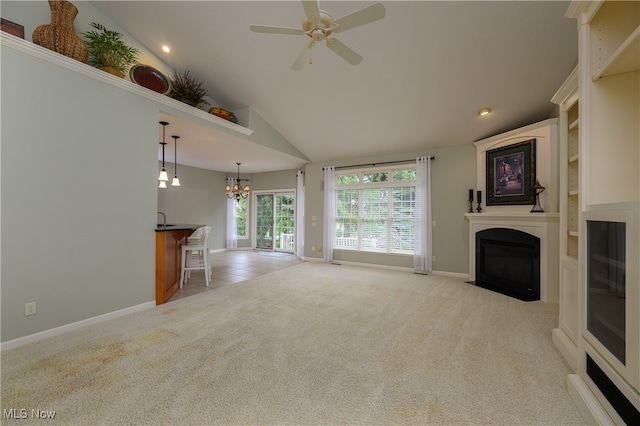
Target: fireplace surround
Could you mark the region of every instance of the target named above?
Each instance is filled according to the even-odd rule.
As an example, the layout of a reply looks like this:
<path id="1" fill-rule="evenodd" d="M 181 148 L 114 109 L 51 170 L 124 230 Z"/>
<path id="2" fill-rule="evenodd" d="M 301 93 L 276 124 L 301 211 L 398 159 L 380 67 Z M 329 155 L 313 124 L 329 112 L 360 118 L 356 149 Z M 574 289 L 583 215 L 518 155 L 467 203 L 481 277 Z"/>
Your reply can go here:
<path id="1" fill-rule="evenodd" d="M 517 213 L 501 212 L 499 213 L 470 213 L 464 214 L 470 223 L 469 230 L 470 251 L 469 256 L 470 281 L 478 281 L 476 274 L 477 252 L 476 243 L 477 235 L 482 231 L 493 229 L 507 229 L 519 231 L 539 239 L 539 295 L 537 299 L 533 299 L 557 304 L 559 300 L 559 246 L 558 242 L 559 222 L 559 213 Z"/>
<path id="2" fill-rule="evenodd" d="M 486 193 L 486 180 L 487 172 L 486 155 L 487 151 L 508 146 L 532 139 L 536 139 L 535 158 L 536 156 L 535 178 L 547 188 L 541 196 L 540 201 L 545 211 L 530 213 L 532 205 L 514 205 L 486 206 L 481 213 L 470 213 L 464 214 L 469 221 L 469 279 L 476 282 L 476 233 L 487 229 L 500 228 L 522 231 L 540 239 L 540 250 L 539 271 L 540 279 L 539 300 L 552 303 L 559 303 L 559 233 L 560 215 L 558 211 L 558 170 L 557 119 L 549 119 L 474 142 L 476 149 L 477 170 L 476 189 Z"/>

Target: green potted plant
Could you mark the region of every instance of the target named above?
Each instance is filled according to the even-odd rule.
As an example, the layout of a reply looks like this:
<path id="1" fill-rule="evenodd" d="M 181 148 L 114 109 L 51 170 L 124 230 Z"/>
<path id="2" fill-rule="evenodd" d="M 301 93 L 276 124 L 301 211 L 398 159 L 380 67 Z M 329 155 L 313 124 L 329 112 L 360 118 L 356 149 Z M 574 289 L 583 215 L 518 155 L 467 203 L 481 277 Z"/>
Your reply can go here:
<path id="1" fill-rule="evenodd" d="M 203 88 L 201 83 L 191 76 L 189 71 L 185 71 L 179 72 L 174 69 L 171 76 L 170 81 L 172 89 L 169 95 L 172 98 L 192 106 L 196 107 L 200 104 L 208 104 L 208 102 L 204 99 L 208 92 Z"/>
<path id="2" fill-rule="evenodd" d="M 140 52 L 138 49 L 129 46 L 121 40 L 122 34 L 116 31 L 107 30 L 102 24 L 92 22 L 91 25 L 95 30 L 87 31 L 82 34 L 86 39 L 89 52 L 89 64 L 119 77 L 123 78 L 129 66 L 136 63 Z"/>

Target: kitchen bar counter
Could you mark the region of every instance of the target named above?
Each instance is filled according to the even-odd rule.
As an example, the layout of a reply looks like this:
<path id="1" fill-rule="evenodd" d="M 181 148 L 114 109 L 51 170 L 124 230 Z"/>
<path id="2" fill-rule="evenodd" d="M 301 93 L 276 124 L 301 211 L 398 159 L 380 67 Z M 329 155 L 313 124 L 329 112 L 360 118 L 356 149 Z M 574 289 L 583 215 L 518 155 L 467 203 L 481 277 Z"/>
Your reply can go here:
<path id="1" fill-rule="evenodd" d="M 156 229 L 156 306 L 165 303 L 178 290 L 180 281 L 181 249 L 181 245 L 186 243 L 188 236 L 192 234 L 194 230 L 205 225 L 187 224 L 172 224 L 165 227 L 161 225 Z"/>
<path id="2" fill-rule="evenodd" d="M 157 232 L 164 232 L 180 230 L 189 230 L 193 231 L 197 228 L 205 226 L 206 225 L 196 224 L 170 224 L 166 225 L 166 229 L 162 224 L 159 224 L 157 228 L 154 230 Z"/>

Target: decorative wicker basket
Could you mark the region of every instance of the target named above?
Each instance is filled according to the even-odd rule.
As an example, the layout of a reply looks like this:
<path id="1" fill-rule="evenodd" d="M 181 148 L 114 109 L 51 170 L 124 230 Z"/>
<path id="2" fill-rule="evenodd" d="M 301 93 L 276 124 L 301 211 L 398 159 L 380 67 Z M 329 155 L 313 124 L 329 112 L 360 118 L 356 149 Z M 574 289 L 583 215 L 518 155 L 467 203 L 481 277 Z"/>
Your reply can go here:
<path id="1" fill-rule="evenodd" d="M 49 4 L 51 13 L 51 23 L 37 26 L 32 35 L 32 39 L 33 43 L 66 56 L 84 63 L 88 62 L 88 49 L 85 41 L 76 34 L 74 27 L 74 20 L 78 13 L 78 9 L 71 3 L 65 0 L 49 0 Z"/>

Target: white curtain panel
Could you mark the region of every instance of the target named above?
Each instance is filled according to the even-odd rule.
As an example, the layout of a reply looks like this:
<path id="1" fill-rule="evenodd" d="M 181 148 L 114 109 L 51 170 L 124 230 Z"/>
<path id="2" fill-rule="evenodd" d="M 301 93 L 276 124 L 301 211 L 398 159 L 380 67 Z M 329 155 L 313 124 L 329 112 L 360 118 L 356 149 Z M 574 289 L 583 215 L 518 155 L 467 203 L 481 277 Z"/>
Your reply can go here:
<path id="1" fill-rule="evenodd" d="M 414 273 L 427 273 L 432 271 L 432 221 L 431 198 L 431 157 L 418 157 L 416 161 L 416 205 L 414 253 Z"/>
<path id="2" fill-rule="evenodd" d="M 301 258 L 304 257 L 304 211 L 305 199 L 304 176 L 304 171 L 298 171 L 297 174 L 296 199 L 296 242 L 295 246 L 296 250 L 296 255 Z"/>
<path id="3" fill-rule="evenodd" d="M 237 237 L 236 214 L 236 202 L 235 198 L 228 198 L 227 201 L 227 249 L 237 249 Z M 235 178 L 228 178 L 227 183 L 232 189 L 235 182 Z"/>
<path id="4" fill-rule="evenodd" d="M 323 239 L 323 259 L 329 262 L 333 261 L 333 248 L 335 237 L 335 230 L 336 226 L 335 221 L 335 167 L 333 166 L 324 167 L 324 216 Z"/>

